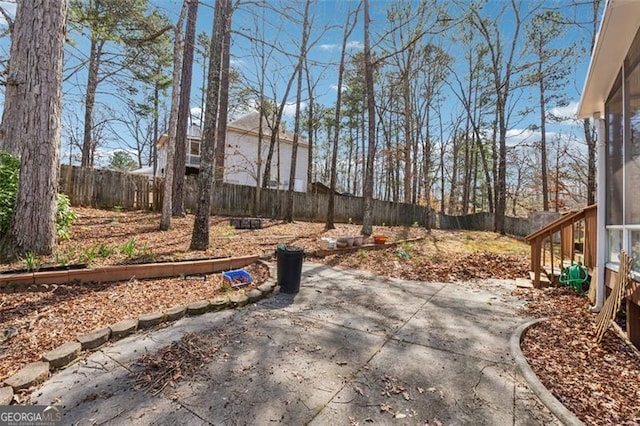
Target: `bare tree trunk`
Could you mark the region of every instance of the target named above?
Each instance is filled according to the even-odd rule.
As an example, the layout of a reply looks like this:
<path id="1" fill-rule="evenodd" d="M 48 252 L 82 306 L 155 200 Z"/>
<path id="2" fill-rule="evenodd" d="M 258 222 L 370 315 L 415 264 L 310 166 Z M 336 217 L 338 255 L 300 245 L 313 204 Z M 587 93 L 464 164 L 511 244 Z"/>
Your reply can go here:
<path id="1" fill-rule="evenodd" d="M 293 201 L 294 195 L 297 160 L 297 154 L 299 141 L 300 121 L 302 89 L 302 72 L 303 65 L 306 59 L 306 54 L 309 31 L 308 13 L 310 4 L 310 0 L 305 1 L 305 9 L 303 21 L 303 32 L 299 59 L 297 67 L 297 71 L 298 75 L 297 80 L 296 105 L 294 124 L 294 133 L 292 147 L 292 152 L 290 168 L 288 191 L 286 199 L 286 204 L 284 222 L 293 222 Z"/>
<path id="2" fill-rule="evenodd" d="M 174 170 L 175 146 L 180 96 L 180 85 L 182 62 L 182 50 L 183 46 L 182 31 L 183 24 L 188 5 L 188 0 L 184 0 L 178 21 L 175 27 L 174 54 L 173 60 L 172 93 L 167 146 L 167 161 L 165 167 L 165 176 L 162 211 L 160 225 L 160 230 L 167 230 L 171 228 L 172 200 L 173 182 Z"/>
<path id="3" fill-rule="evenodd" d="M 66 16 L 68 8 L 68 1 L 43 2 L 36 0 L 21 0 L 17 6 L 16 17 L 13 27 L 3 120 L 2 147 L 13 147 L 12 151 L 20 154 L 21 164 L 18 187 L 11 225 L 0 246 L 0 257 L 14 257 L 27 252 L 46 255 L 52 253 L 56 238 L 56 215 L 61 123 L 61 95 Z"/>
<path id="4" fill-rule="evenodd" d="M 92 166 L 93 162 L 93 116 L 93 112 L 95 104 L 95 98 L 98 82 L 98 74 L 104 42 L 96 39 L 95 35 L 92 35 L 90 50 L 89 64 L 87 80 L 87 86 L 85 98 L 84 128 L 81 161 L 81 167 L 88 168 Z"/>
<path id="5" fill-rule="evenodd" d="M 198 5 L 198 0 L 184 0 L 188 5 L 186 29 L 184 43 L 184 57 L 182 63 L 182 70 L 180 86 L 180 101 L 178 115 L 175 151 L 173 167 L 172 204 L 172 214 L 175 216 L 184 216 L 184 188 L 187 147 L 187 129 L 191 122 L 190 97 L 191 93 L 192 75 L 195 41 L 195 34 Z M 167 164 L 167 168 L 171 165 Z"/>
<path id="6" fill-rule="evenodd" d="M 222 47 L 224 36 L 224 32 L 228 27 L 226 23 L 227 19 L 225 15 L 226 8 L 225 4 L 226 0 L 216 0 L 213 25 L 214 31 L 211 41 L 209 64 L 209 73 L 206 97 L 206 106 L 202 145 L 200 171 L 198 178 L 198 191 L 195 220 L 190 245 L 190 250 L 206 250 L 209 245 L 209 222 L 211 210 L 211 197 L 212 193 L 215 137 L 217 125 L 221 76 L 221 70 L 220 63 L 222 55 Z"/>
<path id="7" fill-rule="evenodd" d="M 262 30 L 260 58 L 262 71 L 259 76 L 259 106 L 258 110 L 259 116 L 258 139 L 256 170 L 256 186 L 254 204 L 253 214 L 257 215 L 260 210 L 261 196 L 261 191 L 262 187 L 261 183 L 262 163 L 262 149 L 264 134 L 265 104 L 264 95 L 266 62 L 265 49 L 264 26 L 265 18 L 263 9 Z"/>
<path id="8" fill-rule="evenodd" d="M 307 88 L 309 100 L 308 113 L 308 121 L 307 125 L 308 139 L 307 171 L 307 188 L 310 188 L 312 183 L 313 167 L 314 136 L 315 121 L 314 114 L 314 99 L 313 88 L 311 82 L 311 76 L 309 70 L 308 62 L 305 57 L 305 65 L 304 65 L 307 84 Z"/>
<path id="9" fill-rule="evenodd" d="M 365 80 L 367 99 L 368 123 L 368 142 L 363 193 L 363 224 L 361 234 L 368 236 L 373 233 L 373 183 L 375 147 L 376 143 L 375 138 L 376 134 L 375 117 L 375 102 L 373 66 L 371 56 L 371 51 L 369 33 L 370 20 L 369 11 L 369 0 L 363 0 L 364 4 L 364 51 L 365 73 Z"/>
<path id="10" fill-rule="evenodd" d="M 152 149 L 151 152 L 151 156 L 153 169 L 154 183 L 156 178 L 157 170 L 157 148 L 156 144 L 158 140 L 159 136 L 159 82 L 156 80 L 154 84 L 154 95 L 153 104 L 154 108 L 153 113 L 154 114 L 153 121 L 153 139 L 151 145 Z M 157 206 L 154 206 L 154 210 L 157 210 Z"/>
<path id="11" fill-rule="evenodd" d="M 225 11 L 224 13 L 227 18 L 225 32 L 223 39 L 221 69 L 220 105 L 217 132 L 217 139 L 215 149 L 214 182 L 218 185 L 222 183 L 224 179 L 225 163 L 226 135 L 228 116 L 229 82 L 230 54 L 230 44 L 231 40 L 230 23 L 232 11 L 232 7 L 231 0 L 225 0 Z"/>
<path id="12" fill-rule="evenodd" d="M 450 181 L 449 202 L 449 213 L 457 213 L 457 196 L 458 188 L 457 184 L 458 176 L 458 163 L 459 141 L 458 134 L 454 134 L 454 137 L 452 141 L 452 152 L 451 175 Z"/>
<path id="13" fill-rule="evenodd" d="M 257 215 L 260 210 L 261 190 L 262 186 L 260 183 L 262 160 L 262 142 L 264 135 L 263 125 L 264 121 L 264 112 L 263 103 L 261 100 L 259 109 L 259 117 L 258 140 L 258 144 L 256 166 L 256 186 L 254 204 L 253 214 Z M 260 81 L 261 99 L 262 99 L 264 87 L 264 73 Z M 264 70 L 264 65 L 262 69 Z"/>
<path id="14" fill-rule="evenodd" d="M 271 178 L 271 166 L 274 150 L 274 149 L 279 141 L 279 137 L 278 135 L 284 107 L 297 72 L 294 71 L 289 80 L 280 105 L 277 110 L 274 122 L 271 128 L 270 144 L 265 166 L 262 187 L 266 188 Z M 279 187 L 279 176 L 280 164 L 278 160 L 278 168 L 277 173 L 278 177 L 277 181 Z"/>
<path id="15" fill-rule="evenodd" d="M 412 138 L 411 123 L 412 117 L 410 93 L 409 69 L 405 70 L 406 75 L 403 81 L 404 125 L 404 137 L 405 139 L 403 148 L 404 162 L 403 191 L 403 203 L 411 203 L 411 197 L 412 165 L 411 160 Z"/>
<path id="16" fill-rule="evenodd" d="M 544 78 L 542 74 L 542 62 L 538 62 L 538 74 L 540 75 L 539 86 L 540 117 L 541 143 L 540 149 L 541 155 L 541 174 L 542 184 L 543 206 L 543 211 L 549 211 L 549 199 L 547 159 L 546 127 L 546 122 L 545 91 Z M 542 56 L 541 52 L 539 56 Z"/>
<path id="17" fill-rule="evenodd" d="M 340 130 L 342 93 L 342 89 L 345 66 L 346 47 L 348 38 L 351 34 L 357 22 L 358 11 L 360 6 L 358 8 L 355 12 L 355 18 L 353 23 L 349 28 L 349 21 L 351 13 L 348 14 L 344 29 L 340 61 L 338 72 L 337 97 L 336 102 L 334 119 L 335 123 L 332 145 L 330 188 L 327 213 L 325 225 L 325 230 L 335 229 L 334 220 L 335 194 L 337 175 L 337 165 L 338 143 Z"/>

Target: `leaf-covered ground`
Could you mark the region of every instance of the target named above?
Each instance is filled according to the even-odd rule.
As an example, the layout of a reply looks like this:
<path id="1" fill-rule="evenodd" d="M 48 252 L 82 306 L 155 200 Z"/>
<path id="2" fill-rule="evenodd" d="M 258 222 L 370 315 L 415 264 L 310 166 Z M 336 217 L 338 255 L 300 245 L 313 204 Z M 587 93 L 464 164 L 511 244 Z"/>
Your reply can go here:
<path id="1" fill-rule="evenodd" d="M 595 343 L 595 315 L 588 312 L 589 302 L 586 297 L 577 295 L 572 289 L 549 288 L 542 290 L 519 291 L 529 301 L 523 313 L 536 317 L 549 317 L 549 319 L 529 329 L 522 339 L 522 349 L 532 368 L 544 385 L 570 410 L 587 425 L 640 425 L 640 357 L 637 351 L 628 345 L 613 331 L 607 331 L 600 345 Z"/>
<path id="2" fill-rule="evenodd" d="M 640 424 L 640 387 L 639 361 L 621 340 L 609 332 L 600 346 L 594 348 L 590 335 L 593 316 L 587 313 L 587 301 L 565 290 L 516 290 L 517 294 L 529 301 L 525 314 L 529 316 L 551 316 L 550 320 L 526 333 L 523 348 L 537 374 L 562 402 L 589 424 Z M 78 208 L 79 219 L 73 227 L 71 239 L 60 243 L 52 256 L 36 259 L 36 266 L 84 263 L 94 266 L 126 263 L 256 254 L 264 256 L 272 255 L 278 243 L 303 247 L 309 253 L 318 249 L 321 237 L 358 235 L 361 227 L 355 224 L 338 224 L 336 229 L 326 232 L 322 223 L 299 222 L 291 224 L 266 219 L 261 230 L 237 230 L 229 226 L 228 218 L 212 217 L 210 225 L 211 245 L 206 252 L 188 252 L 194 216 L 173 219 L 171 231 L 158 231 L 159 215 L 145 212 L 125 212 Z M 42 293 L 0 294 L 0 381 L 26 363 L 36 360 L 45 352 L 81 334 L 123 319 L 215 296 L 223 291 L 218 277 L 209 277 L 206 282 L 180 278 L 88 285 Z M 522 241 L 488 232 L 427 230 L 419 227 L 374 227 L 374 234 L 386 235 L 389 242 L 417 238 L 421 240 L 376 250 L 362 250 L 308 259 L 312 261 L 368 270 L 383 276 L 418 280 L 448 282 L 489 278 L 527 277 L 529 249 Z M 28 264 L 24 259 L 0 266 L 0 271 L 25 268 Z M 259 283 L 267 272 L 254 265 L 252 272 Z"/>

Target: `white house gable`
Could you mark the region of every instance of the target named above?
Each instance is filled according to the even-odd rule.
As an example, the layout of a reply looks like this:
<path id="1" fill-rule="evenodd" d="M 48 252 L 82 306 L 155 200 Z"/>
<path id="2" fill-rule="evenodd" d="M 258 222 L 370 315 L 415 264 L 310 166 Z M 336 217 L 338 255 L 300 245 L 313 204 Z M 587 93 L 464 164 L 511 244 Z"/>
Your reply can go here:
<path id="1" fill-rule="evenodd" d="M 258 153 L 259 115 L 255 112 L 246 115 L 228 124 L 225 151 L 225 164 L 224 181 L 228 183 L 255 186 L 258 180 L 262 178 L 269 149 L 271 133 L 265 121 L 263 125 L 263 133 L 260 157 Z M 273 188 L 288 189 L 289 184 L 291 160 L 293 144 L 293 134 L 283 129 L 278 135 L 278 141 L 274 149 L 271 164 L 271 175 L 268 186 Z M 299 138 L 296 160 L 296 168 L 294 190 L 300 192 L 307 192 L 308 145 L 305 139 Z M 188 130 L 186 157 L 186 166 L 196 169 L 200 167 L 200 160 L 202 131 L 198 126 L 190 126 Z M 158 142 L 158 175 L 163 175 L 166 162 L 166 134 Z M 259 157 L 262 164 L 260 168 L 260 175 L 258 178 L 258 161 Z"/>

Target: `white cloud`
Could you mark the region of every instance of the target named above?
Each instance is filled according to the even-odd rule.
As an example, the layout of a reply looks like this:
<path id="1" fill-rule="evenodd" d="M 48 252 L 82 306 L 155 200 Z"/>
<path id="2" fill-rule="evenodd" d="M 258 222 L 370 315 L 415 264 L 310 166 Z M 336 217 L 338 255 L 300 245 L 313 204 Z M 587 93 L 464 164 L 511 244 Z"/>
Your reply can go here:
<path id="1" fill-rule="evenodd" d="M 338 85 L 336 84 L 332 84 L 328 87 L 332 90 L 336 92 L 337 92 L 338 88 Z M 344 92 L 348 90 L 349 89 L 347 85 L 343 84 L 342 88 L 342 92 Z"/>
<path id="2" fill-rule="evenodd" d="M 289 117 L 294 117 L 295 115 L 296 108 L 296 104 L 294 103 L 286 103 L 283 110 L 283 115 Z M 301 102 L 301 106 L 300 107 L 302 111 L 306 108 L 307 104 L 306 102 Z"/>
<path id="3" fill-rule="evenodd" d="M 511 129 L 507 131 L 506 140 L 507 146 L 514 146 L 524 144 L 533 144 L 541 139 L 541 134 L 539 131 L 535 131 L 528 129 Z M 549 135 L 549 132 L 546 133 Z"/>
<path id="4" fill-rule="evenodd" d="M 362 42 L 360 41 L 348 41 L 346 45 L 346 49 L 349 50 L 363 50 L 364 46 Z M 318 46 L 321 50 L 329 52 L 332 51 L 338 50 L 342 47 L 341 46 L 340 44 L 322 44 Z"/>
<path id="5" fill-rule="evenodd" d="M 526 145 L 529 146 L 537 145 L 541 140 L 541 133 L 539 130 L 521 129 L 512 129 L 507 131 L 506 143 L 509 147 Z M 571 132 L 564 132 L 546 131 L 546 138 L 548 146 L 554 145 L 558 138 L 562 141 L 572 143 L 579 143 L 582 141 L 581 136 L 578 136 Z"/>
<path id="6" fill-rule="evenodd" d="M 338 48 L 338 45 L 336 44 L 321 44 L 320 46 L 319 44 L 319 49 L 326 51 L 332 51 Z"/>
<path id="7" fill-rule="evenodd" d="M 572 101 L 565 106 L 552 108 L 549 112 L 550 114 L 559 119 L 561 123 L 566 124 L 573 124 L 577 118 L 577 113 L 579 102 L 577 101 Z"/>

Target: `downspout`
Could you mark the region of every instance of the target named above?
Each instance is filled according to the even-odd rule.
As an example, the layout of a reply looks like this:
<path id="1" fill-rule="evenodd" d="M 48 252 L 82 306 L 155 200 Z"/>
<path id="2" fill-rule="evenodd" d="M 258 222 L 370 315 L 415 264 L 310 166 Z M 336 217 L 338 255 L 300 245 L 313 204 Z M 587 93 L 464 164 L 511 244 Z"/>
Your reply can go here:
<path id="1" fill-rule="evenodd" d="M 597 285 L 596 290 L 596 301 L 595 305 L 589 308 L 589 312 L 595 313 L 600 312 L 604 303 L 605 295 L 605 280 L 606 258 L 606 225 L 605 221 L 606 199 L 606 163 L 605 158 L 606 154 L 605 127 L 605 121 L 598 115 L 593 118 L 595 119 L 598 143 L 597 148 L 597 207 L 597 247 L 596 260 L 597 272 L 596 281 Z"/>

